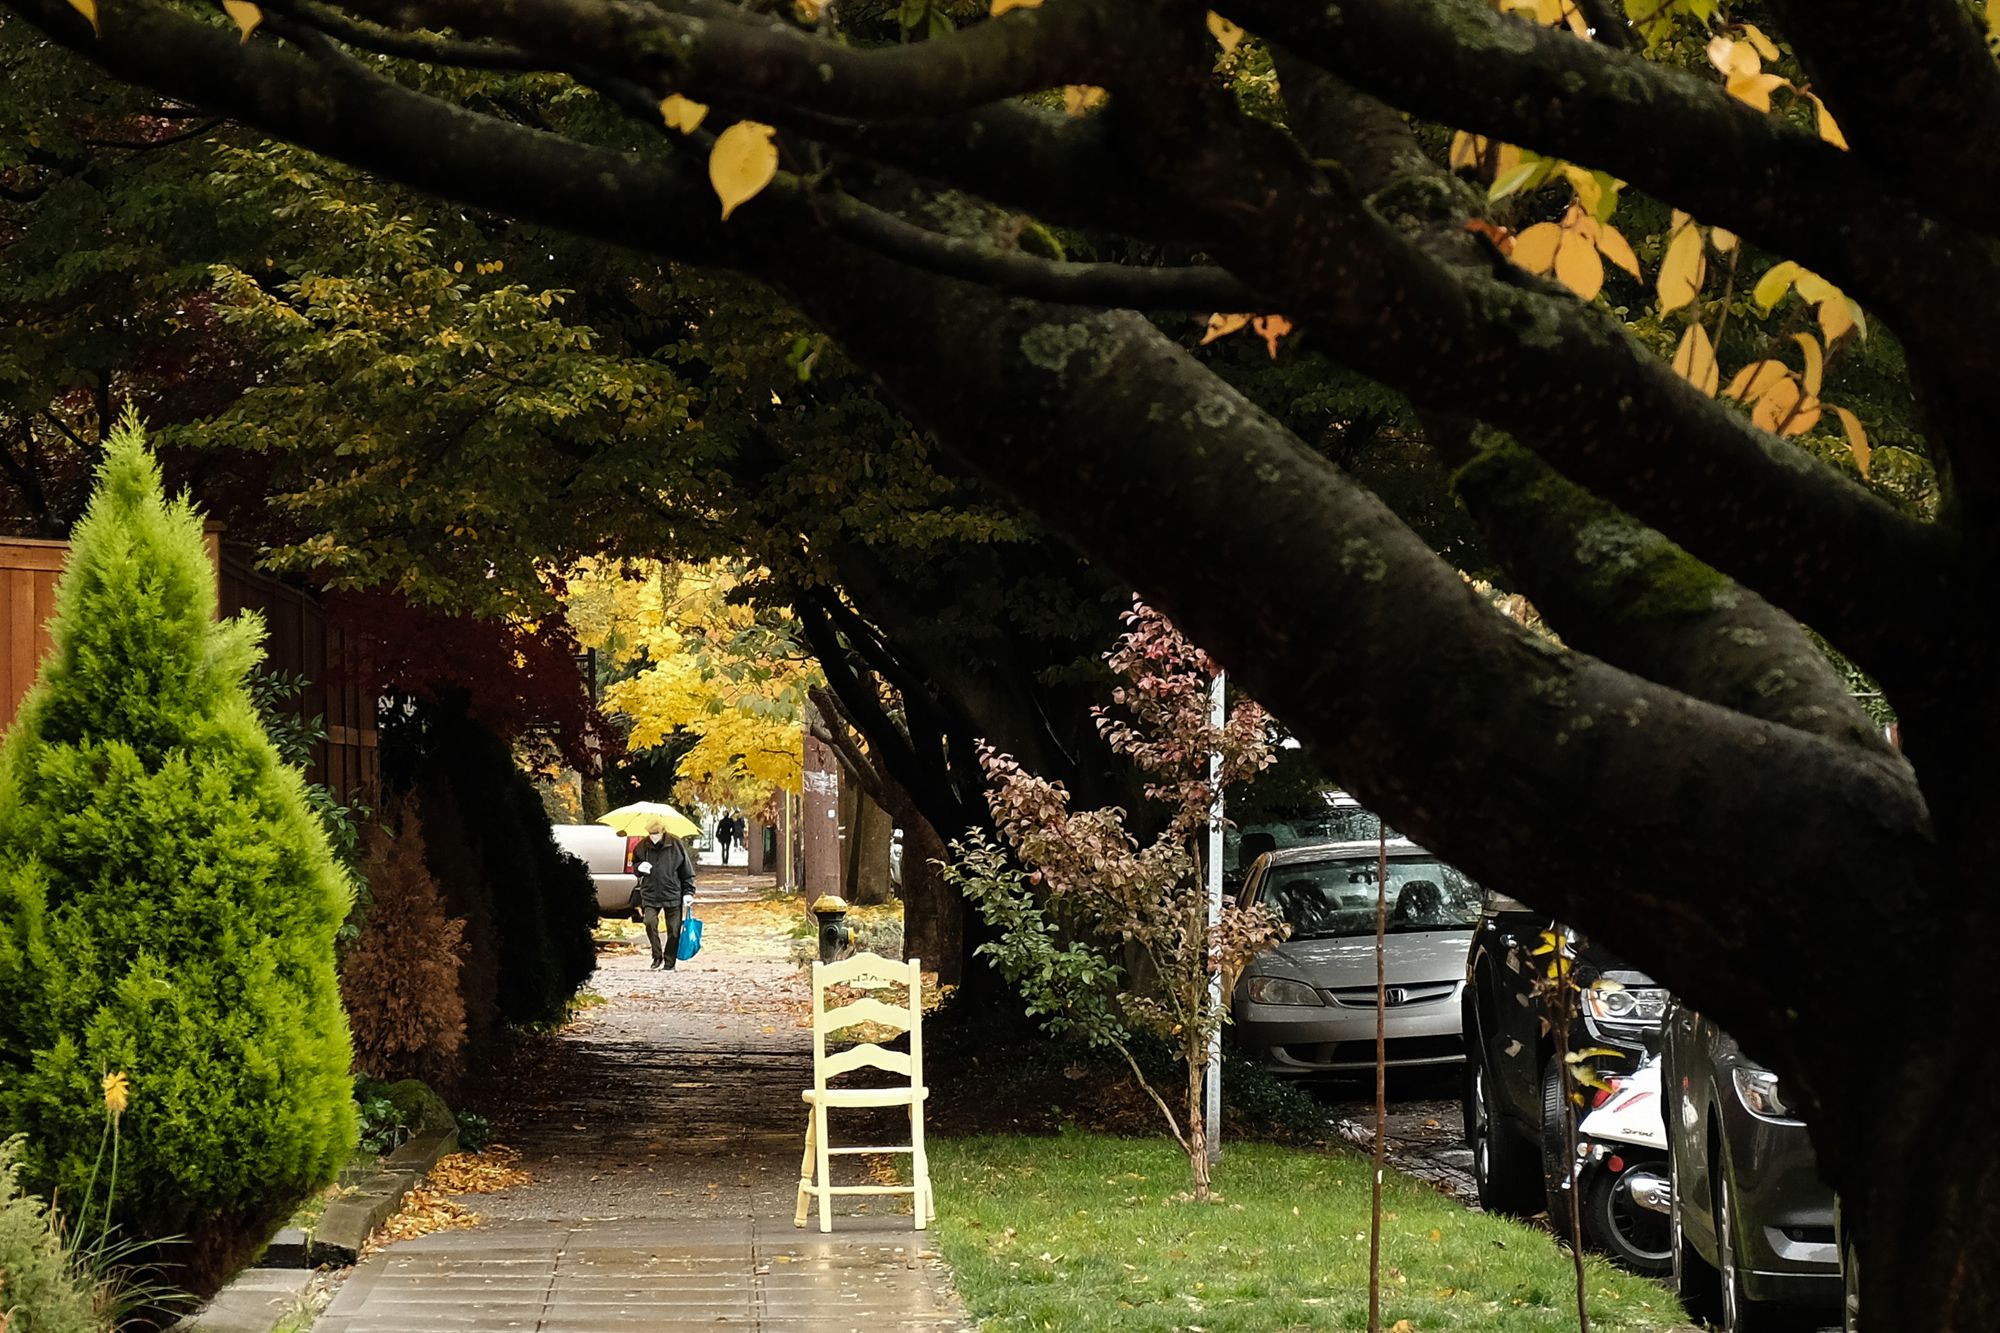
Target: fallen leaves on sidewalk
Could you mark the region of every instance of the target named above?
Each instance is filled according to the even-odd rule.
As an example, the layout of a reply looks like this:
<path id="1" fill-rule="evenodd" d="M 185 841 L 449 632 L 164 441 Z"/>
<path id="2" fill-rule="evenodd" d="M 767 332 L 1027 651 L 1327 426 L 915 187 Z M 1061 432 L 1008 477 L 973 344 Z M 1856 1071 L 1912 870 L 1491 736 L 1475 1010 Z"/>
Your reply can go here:
<path id="1" fill-rule="evenodd" d="M 492 1193 L 529 1183 L 533 1177 L 516 1166 L 521 1156 L 520 1151 L 507 1145 L 492 1144 L 483 1153 L 453 1153 L 439 1160 L 427 1177 L 425 1186 L 449 1194 Z"/>
<path id="2" fill-rule="evenodd" d="M 364 1257 L 388 1245 L 445 1230 L 477 1226 L 481 1220 L 478 1214 L 437 1192 L 419 1185 L 405 1199 L 401 1210 L 390 1218 L 372 1235 L 362 1251 Z"/>

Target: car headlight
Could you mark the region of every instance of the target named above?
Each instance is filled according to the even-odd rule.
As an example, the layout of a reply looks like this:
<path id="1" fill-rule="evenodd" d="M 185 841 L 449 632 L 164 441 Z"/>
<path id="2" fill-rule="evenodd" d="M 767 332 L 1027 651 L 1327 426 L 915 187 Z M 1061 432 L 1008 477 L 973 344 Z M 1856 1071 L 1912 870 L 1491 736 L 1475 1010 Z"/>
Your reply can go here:
<path id="1" fill-rule="evenodd" d="M 1778 1075 L 1766 1070 L 1738 1067 L 1732 1071 L 1734 1085 L 1739 1098 L 1752 1113 L 1767 1119 L 1792 1120 L 1797 1118 L 1780 1096 Z"/>
<path id="2" fill-rule="evenodd" d="M 1246 980 L 1248 998 L 1252 1003 L 1268 1005 L 1299 1006 L 1322 1006 L 1324 1002 L 1312 987 L 1295 980 L 1254 975 Z"/>
<path id="3" fill-rule="evenodd" d="M 1668 989 L 1661 987 L 1626 987 L 1613 983 L 1586 988 L 1583 992 L 1583 1004 L 1589 1016 L 1599 1021 L 1636 1025 L 1657 1025 L 1662 1021 L 1670 1000 Z"/>

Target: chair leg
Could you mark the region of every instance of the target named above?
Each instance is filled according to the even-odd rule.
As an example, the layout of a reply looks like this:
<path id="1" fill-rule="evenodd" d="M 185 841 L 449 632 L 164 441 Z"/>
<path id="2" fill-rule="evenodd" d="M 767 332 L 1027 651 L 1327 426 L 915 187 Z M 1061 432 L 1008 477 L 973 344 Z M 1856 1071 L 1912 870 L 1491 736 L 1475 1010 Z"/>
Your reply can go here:
<path id="1" fill-rule="evenodd" d="M 935 1214 L 924 1134 L 921 1102 L 914 1102 L 911 1107 L 911 1129 L 913 1184 L 913 1209 L 915 1217 L 915 1230 L 925 1230 Z"/>
<path id="2" fill-rule="evenodd" d="M 814 1114 L 809 1108 L 795 1214 L 795 1227 L 804 1228 L 807 1222 L 810 1192 L 813 1187 L 812 1175 L 816 1158 L 816 1123 Z"/>
<path id="3" fill-rule="evenodd" d="M 819 1228 L 823 1233 L 832 1231 L 829 1138 L 827 1118 L 827 1108 L 823 1105 L 816 1104 L 813 1111 L 816 1122 Z"/>

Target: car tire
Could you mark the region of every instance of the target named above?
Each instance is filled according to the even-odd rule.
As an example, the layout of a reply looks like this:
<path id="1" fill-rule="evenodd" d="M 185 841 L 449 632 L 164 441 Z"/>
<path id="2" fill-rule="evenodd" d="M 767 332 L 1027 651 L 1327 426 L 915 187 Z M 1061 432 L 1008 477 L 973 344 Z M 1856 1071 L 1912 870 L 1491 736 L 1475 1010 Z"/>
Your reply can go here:
<path id="1" fill-rule="evenodd" d="M 1628 1174 L 1653 1164 L 1636 1164 L 1617 1174 L 1602 1166 L 1591 1172 L 1585 1198 L 1584 1229 L 1587 1242 L 1602 1250 L 1625 1269 L 1652 1277 L 1664 1277 L 1672 1268 L 1670 1221 L 1635 1205 L 1623 1185 Z"/>
<path id="2" fill-rule="evenodd" d="M 1860 1333 L 1860 1262 L 1858 1245 L 1852 1231 L 1843 1232 L 1841 1252 L 1841 1266 L 1843 1293 L 1842 1318 L 1842 1333 Z"/>
<path id="3" fill-rule="evenodd" d="M 1786 1313 L 1752 1300 L 1745 1289 L 1737 1260 L 1736 1211 L 1733 1177 L 1725 1152 L 1721 1157 L 1712 1179 L 1717 1246 L 1719 1307 L 1714 1325 L 1724 1333 L 1760 1333 L 1787 1326 Z"/>
<path id="4" fill-rule="evenodd" d="M 1486 1211 L 1520 1217 L 1532 1216 L 1541 1206 L 1543 1193 L 1537 1156 L 1533 1146 L 1512 1129 L 1499 1110 L 1483 1041 L 1474 1027 L 1466 1064 L 1466 1082 L 1463 1104 L 1467 1140 L 1472 1156 L 1472 1169 L 1480 1205 Z"/>
<path id="5" fill-rule="evenodd" d="M 1571 1235 L 1569 1193 L 1576 1180 L 1574 1161 L 1568 1150 L 1568 1134 L 1563 1103 L 1562 1082 L 1556 1058 L 1552 1056 L 1544 1066 L 1542 1078 L 1541 1160 L 1545 1205 L 1556 1235 L 1566 1241 Z"/>
<path id="6" fill-rule="evenodd" d="M 1685 1232 L 1683 1222 L 1683 1192 L 1680 1181 L 1676 1177 L 1670 1213 L 1670 1265 L 1673 1288 L 1691 1319 L 1719 1326 L 1722 1312 L 1720 1281 L 1717 1269 L 1701 1256 Z"/>

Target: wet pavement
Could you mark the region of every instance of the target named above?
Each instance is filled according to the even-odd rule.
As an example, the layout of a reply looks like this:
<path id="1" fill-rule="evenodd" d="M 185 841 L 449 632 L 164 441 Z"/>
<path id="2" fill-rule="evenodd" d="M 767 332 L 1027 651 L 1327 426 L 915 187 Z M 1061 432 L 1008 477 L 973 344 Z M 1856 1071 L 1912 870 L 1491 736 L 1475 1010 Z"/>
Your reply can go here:
<path id="1" fill-rule="evenodd" d="M 642 935 L 602 950 L 592 990 L 605 999 L 562 1031 L 525 1048 L 489 1106 L 496 1139 L 519 1148 L 531 1182 L 500 1193 L 466 1197 L 482 1225 L 399 1243 L 363 1261 L 315 1326 L 319 1333 L 512 1333 L 662 1333 L 698 1327 L 786 1330 L 792 1333 L 970 1328 L 941 1264 L 900 1200 L 847 1200 L 830 1236 L 791 1225 L 806 1114 L 798 1093 L 811 1082 L 809 996 L 784 934 L 784 909 L 757 902 L 754 880 L 710 874 L 697 910 L 708 924 L 703 952 L 672 972 L 652 972 Z"/>

